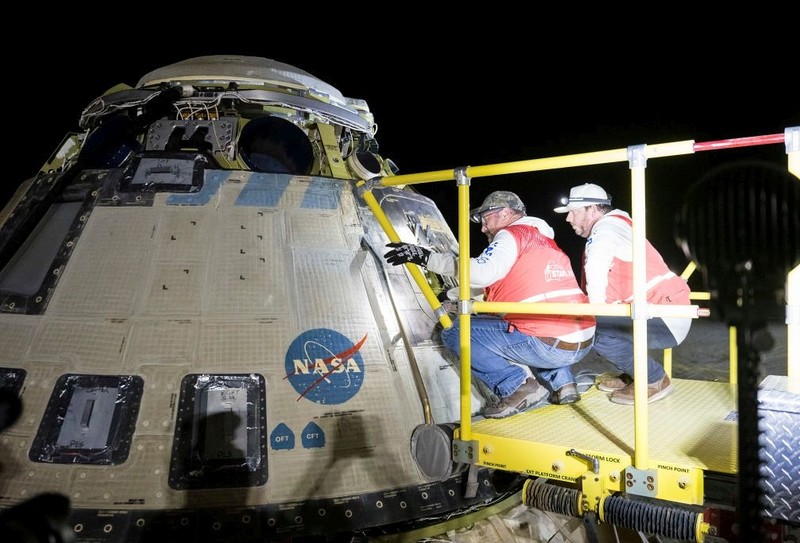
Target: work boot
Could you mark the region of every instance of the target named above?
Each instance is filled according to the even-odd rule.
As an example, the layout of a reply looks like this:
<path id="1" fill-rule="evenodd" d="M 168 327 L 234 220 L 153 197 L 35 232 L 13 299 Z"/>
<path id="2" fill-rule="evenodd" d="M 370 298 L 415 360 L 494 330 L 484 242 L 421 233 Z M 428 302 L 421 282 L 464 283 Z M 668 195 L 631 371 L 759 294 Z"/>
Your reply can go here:
<path id="1" fill-rule="evenodd" d="M 547 395 L 547 389 L 539 384 L 534 378 L 529 377 L 512 395 L 502 400 L 495 405 L 485 408 L 482 413 L 485 418 L 503 418 L 527 410 L 535 405 Z"/>
<path id="2" fill-rule="evenodd" d="M 617 376 L 606 374 L 601 375 L 596 387 L 600 390 L 606 392 L 613 392 L 620 390 L 633 383 L 633 378 L 629 375 L 624 373 Z"/>
<path id="3" fill-rule="evenodd" d="M 549 402 L 552 404 L 563 405 L 575 403 L 581 399 L 575 383 L 568 383 L 556 391 L 552 392 L 549 397 Z"/>
<path id="4" fill-rule="evenodd" d="M 660 380 L 647 386 L 648 396 L 648 404 L 663 398 L 672 393 L 674 389 L 668 376 L 665 374 Z M 616 391 L 611 394 L 610 399 L 614 403 L 630 405 L 634 405 L 634 384 L 632 383 L 624 388 Z"/>

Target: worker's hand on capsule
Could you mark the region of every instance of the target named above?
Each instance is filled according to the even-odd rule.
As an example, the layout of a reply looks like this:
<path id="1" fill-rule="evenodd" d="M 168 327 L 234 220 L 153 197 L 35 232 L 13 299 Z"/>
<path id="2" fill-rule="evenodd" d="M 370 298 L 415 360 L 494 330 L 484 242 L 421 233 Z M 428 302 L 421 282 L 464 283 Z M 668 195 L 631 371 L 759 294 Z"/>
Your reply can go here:
<path id="1" fill-rule="evenodd" d="M 400 242 L 393 242 L 386 245 L 393 249 L 384 254 L 384 256 L 390 264 L 397 266 L 403 264 L 410 263 L 426 267 L 431 251 L 420 246 L 412 244 Z"/>

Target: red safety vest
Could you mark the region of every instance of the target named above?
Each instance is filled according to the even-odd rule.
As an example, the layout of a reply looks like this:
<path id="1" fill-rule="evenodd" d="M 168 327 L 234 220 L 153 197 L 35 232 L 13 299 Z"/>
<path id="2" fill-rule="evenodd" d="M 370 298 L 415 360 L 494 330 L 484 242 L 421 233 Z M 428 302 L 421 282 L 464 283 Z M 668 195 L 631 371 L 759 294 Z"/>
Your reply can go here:
<path id="1" fill-rule="evenodd" d="M 686 305 L 690 304 L 690 289 L 685 280 L 670 270 L 657 250 L 646 239 L 646 272 L 647 302 L 655 304 L 673 304 Z M 606 292 L 606 303 L 631 303 L 633 299 L 633 262 L 620 259 L 615 256 L 609 270 Z M 633 222 L 628 217 L 617 215 L 607 215 L 624 221 L 631 227 Z M 585 277 L 582 277 L 582 285 L 585 289 Z"/>
<path id="2" fill-rule="evenodd" d="M 507 275 L 485 289 L 485 300 L 490 301 L 519 302 L 521 301 L 573 303 L 588 303 L 588 297 L 581 289 L 574 274 L 568 257 L 553 240 L 545 236 L 535 227 L 527 225 L 512 225 L 504 229 L 514 236 L 518 250 L 517 258 Z M 595 326 L 595 318 L 590 315 L 566 315 L 518 314 L 508 313 L 503 318 L 520 331 L 529 335 L 543 337 L 559 337 Z"/>

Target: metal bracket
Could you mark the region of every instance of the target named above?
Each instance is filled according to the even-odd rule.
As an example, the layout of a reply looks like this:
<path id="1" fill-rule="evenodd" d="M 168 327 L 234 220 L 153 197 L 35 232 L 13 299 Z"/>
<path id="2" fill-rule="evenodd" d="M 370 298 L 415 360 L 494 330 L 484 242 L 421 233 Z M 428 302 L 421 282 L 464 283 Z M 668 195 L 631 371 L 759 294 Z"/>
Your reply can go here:
<path id="1" fill-rule="evenodd" d="M 645 167 L 647 162 L 646 144 L 642 144 L 638 145 L 632 145 L 627 148 L 627 153 L 630 170 L 639 167 Z"/>
<path id="2" fill-rule="evenodd" d="M 466 173 L 468 166 L 463 166 L 454 169 L 454 178 L 456 179 L 457 185 L 470 185 L 470 179 Z"/>
<path id="3" fill-rule="evenodd" d="M 173 134 L 179 133 L 182 142 L 190 142 L 193 138 L 200 137 L 211 146 L 212 152 L 223 153 L 231 146 L 238 122 L 236 118 L 224 117 L 220 119 L 204 120 L 162 120 L 153 123 L 149 126 L 145 142 L 147 150 L 164 151 Z"/>
<path id="4" fill-rule="evenodd" d="M 786 317 L 785 322 L 787 325 L 791 325 L 800 324 L 800 305 L 796 304 L 787 304 L 786 309 Z"/>
<path id="5" fill-rule="evenodd" d="M 793 152 L 800 151 L 800 126 L 798 127 L 794 127 L 786 128 L 784 136 L 785 138 L 785 145 L 787 154 Z"/>
<path id="6" fill-rule="evenodd" d="M 649 497 L 656 497 L 658 490 L 658 479 L 657 470 L 653 469 L 640 470 L 632 466 L 624 469 L 624 481 L 626 492 L 637 495 Z"/>
<path id="7" fill-rule="evenodd" d="M 463 441 L 454 439 L 452 443 L 452 451 L 453 461 L 458 462 L 472 464 L 476 463 L 478 460 L 478 449 L 479 445 L 477 441 Z"/>
<path id="8" fill-rule="evenodd" d="M 646 320 L 650 318 L 649 303 L 645 302 L 639 303 L 632 302 L 630 305 L 631 309 L 631 318 L 634 320 L 640 319 L 641 320 Z"/>

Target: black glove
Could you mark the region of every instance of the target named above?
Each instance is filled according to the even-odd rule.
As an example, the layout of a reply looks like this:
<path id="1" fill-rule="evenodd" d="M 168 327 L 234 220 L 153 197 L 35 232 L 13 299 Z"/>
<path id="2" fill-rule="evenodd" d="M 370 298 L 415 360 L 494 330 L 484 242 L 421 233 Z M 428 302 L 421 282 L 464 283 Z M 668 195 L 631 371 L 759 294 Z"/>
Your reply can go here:
<path id="1" fill-rule="evenodd" d="M 407 263 L 412 263 L 421 266 L 426 266 L 430 255 L 431 251 L 420 246 L 401 242 L 393 242 L 386 245 L 394 249 L 384 255 L 388 262 L 396 266 Z"/>

